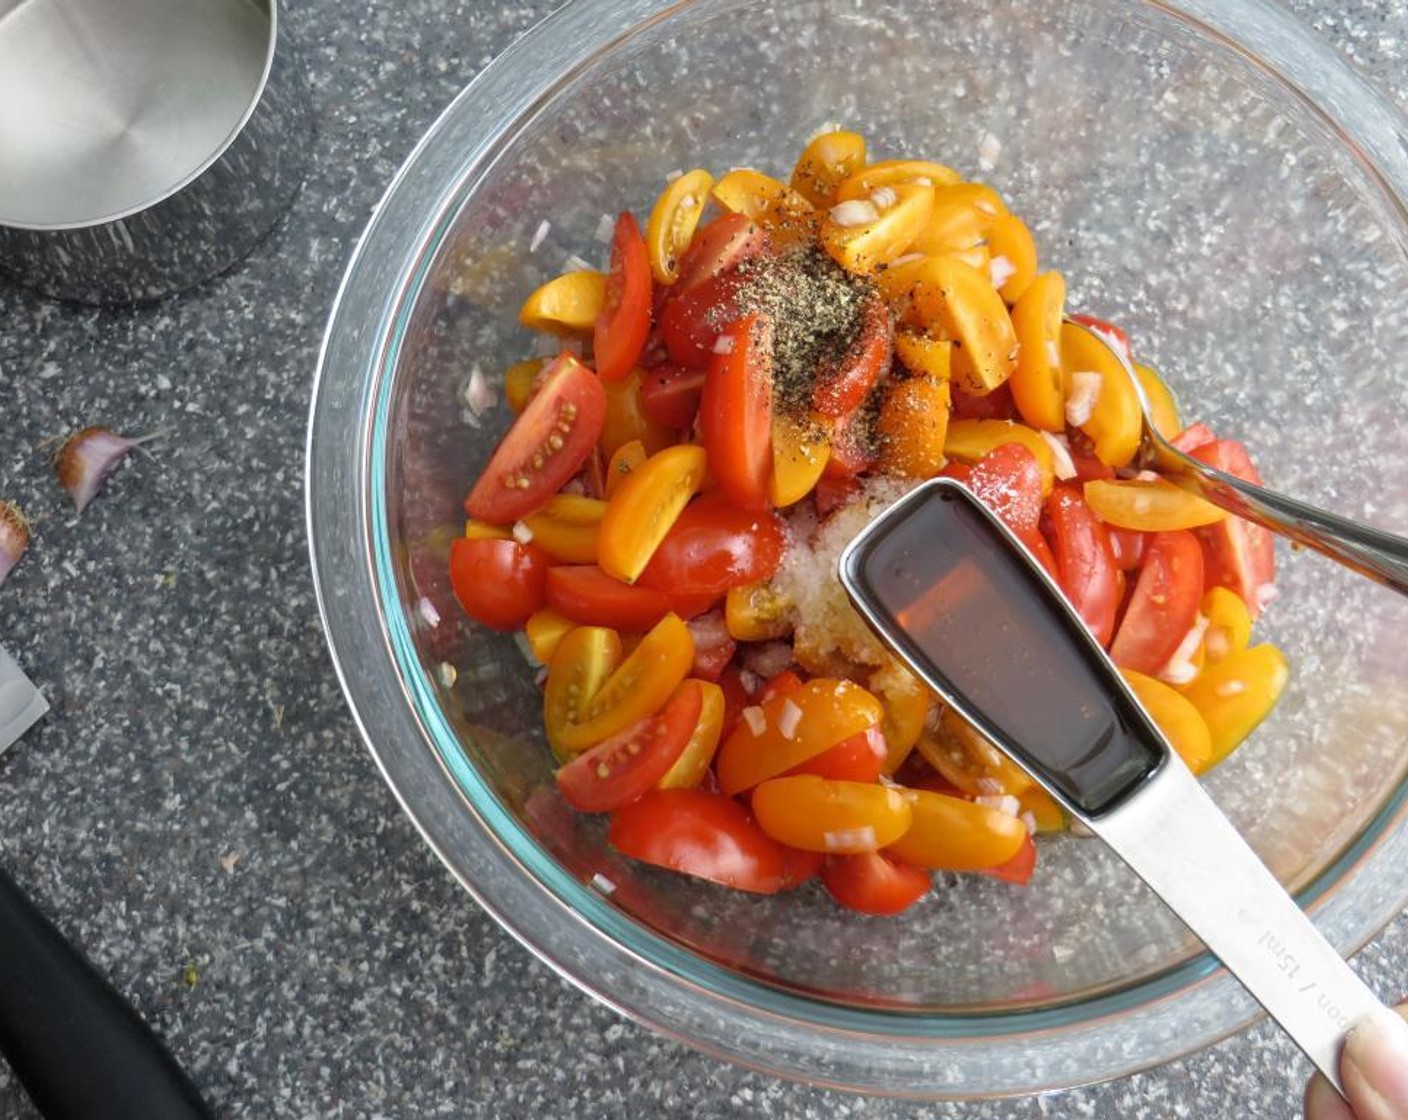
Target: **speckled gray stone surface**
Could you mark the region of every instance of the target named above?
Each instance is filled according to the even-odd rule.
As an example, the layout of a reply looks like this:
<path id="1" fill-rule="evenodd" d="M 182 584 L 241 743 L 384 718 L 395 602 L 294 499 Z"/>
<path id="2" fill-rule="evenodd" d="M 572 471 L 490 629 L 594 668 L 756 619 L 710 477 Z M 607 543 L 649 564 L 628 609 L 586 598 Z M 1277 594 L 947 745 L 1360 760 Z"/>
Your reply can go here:
<path id="1" fill-rule="evenodd" d="M 0 495 L 18 501 L 35 521 L 35 547 L 0 592 L 0 637 L 49 696 L 54 712 L 0 761 L 0 858 L 164 1035 L 222 1117 L 916 1117 L 1288 1117 L 1297 1114 L 1306 1065 L 1287 1042 L 1264 1026 L 1180 1063 L 1104 1086 L 1042 1098 L 929 1108 L 792 1086 L 721 1065 L 624 1022 L 541 967 L 473 904 L 426 849 L 379 779 L 346 713 L 319 632 L 303 541 L 301 470 L 306 405 L 321 327 L 348 252 L 380 191 L 419 134 L 467 79 L 551 7 L 426 0 L 371 6 L 301 0 L 287 12 L 305 55 L 319 127 L 313 177 L 286 222 L 238 270 L 172 302 L 133 311 L 75 310 L 0 284 Z M 1338 6 L 1298 0 L 1290 6 L 1408 108 L 1408 4 L 1359 1 Z M 136 457 L 81 519 L 51 480 L 41 445 L 52 435 L 95 421 L 132 433 L 168 429 L 150 459 Z M 1359 959 L 1370 981 L 1385 990 L 1408 989 L 1408 924 L 1400 918 Z M 0 1118 L 35 1116 L 9 1072 L 0 1067 Z"/>

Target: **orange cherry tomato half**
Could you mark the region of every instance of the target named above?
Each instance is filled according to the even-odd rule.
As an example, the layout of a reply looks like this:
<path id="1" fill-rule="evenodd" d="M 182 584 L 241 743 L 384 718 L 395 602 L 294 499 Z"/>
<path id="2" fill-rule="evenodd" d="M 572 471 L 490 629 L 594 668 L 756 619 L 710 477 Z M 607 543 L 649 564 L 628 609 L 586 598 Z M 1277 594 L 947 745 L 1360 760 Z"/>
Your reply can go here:
<path id="1" fill-rule="evenodd" d="M 585 812 L 608 812 L 635 801 L 653 787 L 667 773 L 683 751 L 699 719 L 701 711 L 701 692 L 696 683 L 685 682 L 659 712 L 647 715 L 583 753 L 558 771 L 557 784 L 564 797 L 573 807 Z"/>
<path id="2" fill-rule="evenodd" d="M 700 409 L 701 435 L 711 472 L 722 491 L 734 504 L 747 510 L 763 510 L 769 505 L 769 484 L 772 468 L 772 361 L 773 329 L 771 319 L 754 314 L 727 328 L 720 336 L 704 386 Z"/>
<path id="3" fill-rule="evenodd" d="M 636 468 L 617 485 L 607 503 L 600 525 L 597 542 L 598 562 L 604 571 L 626 583 L 635 582 L 682 511 L 703 482 L 707 464 L 705 450 L 690 444 L 678 444 L 656 452 Z"/>
<path id="4" fill-rule="evenodd" d="M 822 883 L 829 894 L 838 902 L 847 908 L 861 913 L 884 916 L 898 914 L 914 904 L 930 890 L 932 882 L 928 871 L 901 863 L 880 852 L 826 857 L 821 870 Z"/>
<path id="5" fill-rule="evenodd" d="M 743 717 L 721 746 L 715 766 L 721 790 L 730 797 L 813 759 L 840 742 L 881 724 L 885 709 L 873 695 L 853 682 L 819 677 L 786 694 L 775 696 Z"/>
<path id="6" fill-rule="evenodd" d="M 769 579 L 777 572 L 786 546 L 786 531 L 780 519 L 770 512 L 748 513 L 719 496 L 706 494 L 686 506 L 665 536 L 639 578 L 640 586 L 653 587 L 678 595 L 721 595 L 732 588 Z"/>
<path id="7" fill-rule="evenodd" d="M 1203 554 L 1197 538 L 1189 531 L 1154 533 L 1148 545 L 1135 587 L 1110 649 L 1111 658 L 1119 667 L 1147 674 L 1156 674 L 1176 651 L 1196 620 L 1203 591 Z"/>
<path id="8" fill-rule="evenodd" d="M 608 833 L 609 842 L 625 856 L 741 890 L 765 894 L 778 892 L 784 885 L 785 848 L 762 832 L 739 803 L 719 794 L 689 789 L 651 791 L 613 814 Z"/>
<path id="9" fill-rule="evenodd" d="M 1107 647 L 1112 637 L 1120 594 L 1119 575 L 1105 527 L 1090 509 L 1076 486 L 1062 484 L 1055 487 L 1047 503 L 1047 512 L 1051 520 L 1054 550 L 1060 586 L 1099 642 Z"/>
<path id="10" fill-rule="evenodd" d="M 964 799 L 924 790 L 907 790 L 904 795 L 911 809 L 912 819 L 909 829 L 887 848 L 890 854 L 907 863 L 937 870 L 973 871 L 994 868 L 1010 861 L 1028 838 L 1026 826 L 1018 818 L 1006 815 L 993 808 Z"/>
<path id="11" fill-rule="evenodd" d="M 713 600 L 699 597 L 674 597 L 658 589 L 625 584 L 606 573 L 598 565 L 555 565 L 546 572 L 545 599 L 550 608 L 579 625 L 612 627 L 629 632 L 647 631 L 673 610 L 690 617 L 707 609 Z"/>
<path id="12" fill-rule="evenodd" d="M 499 444 L 465 501 L 465 511 L 473 518 L 493 524 L 509 524 L 536 510 L 558 491 L 586 463 L 600 436 L 606 413 L 606 395 L 598 377 L 565 351 L 544 374 L 541 386 Z"/>
<path id="13" fill-rule="evenodd" d="M 596 321 L 593 350 L 598 375 L 605 381 L 614 381 L 625 377 L 636 363 L 645 345 L 651 325 L 652 279 L 649 252 L 634 217 L 624 211 L 618 218 L 611 246 L 611 263 L 604 305 Z"/>
<path id="14" fill-rule="evenodd" d="M 454 593 L 466 613 L 491 629 L 509 631 L 518 629 L 543 605 L 548 564 L 547 557 L 540 549 L 511 540 L 484 538 L 471 539 L 459 538 L 451 545 L 450 574 Z"/>
<path id="15" fill-rule="evenodd" d="M 1254 620 L 1274 593 L 1275 564 L 1274 539 L 1267 529 L 1237 517 L 1229 516 L 1223 521 L 1198 530 L 1206 550 L 1206 578 L 1209 585 L 1225 587 L 1241 596 Z M 1191 450 L 1193 457 L 1236 477 L 1260 485 L 1262 480 L 1244 445 L 1234 440 L 1215 440 Z"/>
<path id="16" fill-rule="evenodd" d="M 792 847 L 829 854 L 849 854 L 878 851 L 900 839 L 911 825 L 911 807 L 906 795 L 898 789 L 877 784 L 829 780 L 809 774 L 770 779 L 753 790 L 752 807 L 760 829 L 778 841 Z"/>
<path id="17" fill-rule="evenodd" d="M 860 328 L 845 352 L 837 358 L 823 363 L 817 371 L 812 406 L 821 415 L 834 419 L 846 415 L 859 407 L 890 366 L 893 355 L 894 330 L 890 315 L 882 299 L 876 297 L 868 300 L 862 308 Z"/>

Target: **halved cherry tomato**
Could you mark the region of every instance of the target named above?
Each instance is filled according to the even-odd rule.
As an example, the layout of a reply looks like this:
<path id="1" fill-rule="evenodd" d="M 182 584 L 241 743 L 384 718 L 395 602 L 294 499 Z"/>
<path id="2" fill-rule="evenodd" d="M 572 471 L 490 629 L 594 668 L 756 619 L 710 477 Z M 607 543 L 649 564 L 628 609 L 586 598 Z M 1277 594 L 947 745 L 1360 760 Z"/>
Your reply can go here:
<path id="1" fill-rule="evenodd" d="M 621 482 L 608 501 L 600 526 L 597 545 L 598 561 L 603 570 L 626 583 L 633 583 L 640 575 L 680 514 L 703 482 L 707 461 L 704 449 L 690 444 L 678 444 L 655 453 Z"/>
<path id="2" fill-rule="evenodd" d="M 945 461 L 945 440 L 949 421 L 951 396 L 949 382 L 923 376 L 892 382 L 885 393 L 876 422 L 880 466 L 885 473 L 920 479 L 930 478 L 941 469 Z"/>
<path id="3" fill-rule="evenodd" d="M 562 274 L 538 288 L 526 300 L 519 313 L 519 320 L 526 327 L 559 335 L 568 335 L 592 331 L 605 303 L 607 278 L 596 270 L 584 269 Z"/>
<path id="4" fill-rule="evenodd" d="M 1225 520 L 1201 530 L 1199 534 L 1207 551 L 1207 579 L 1210 585 L 1227 587 L 1243 599 L 1253 619 L 1257 617 L 1273 592 L 1275 573 L 1274 540 L 1269 531 L 1242 518 L 1228 516 Z M 1195 448 L 1191 453 L 1197 459 L 1238 478 L 1260 485 L 1262 480 L 1244 445 L 1234 440 L 1218 440 Z"/>
<path id="5" fill-rule="evenodd" d="M 757 695 L 756 702 L 759 706 L 763 706 L 776 698 L 789 695 L 801 688 L 804 682 L 802 678 L 794 669 L 784 669 L 767 680 Z"/>
<path id="6" fill-rule="evenodd" d="M 675 609 L 688 617 L 700 613 L 711 605 L 712 597 L 674 597 L 658 589 L 624 584 L 595 565 L 557 565 L 547 569 L 545 602 L 554 610 L 580 625 L 617 627 L 625 631 L 646 631 Z"/>
<path id="7" fill-rule="evenodd" d="M 695 676 L 710 682 L 717 681 L 724 669 L 732 660 L 737 648 L 736 642 L 728 632 L 723 610 L 713 609 L 690 620 L 689 627 L 695 643 L 695 657 L 692 671 Z"/>
<path id="8" fill-rule="evenodd" d="M 686 506 L 665 536 L 640 578 L 641 585 L 680 595 L 722 595 L 731 588 L 770 579 L 778 570 L 787 541 L 783 523 L 771 512 L 747 513 L 718 495 L 705 495 Z"/>
<path id="9" fill-rule="evenodd" d="M 886 160 L 869 164 L 854 173 L 839 185 L 836 196 L 840 200 L 856 199 L 869 196 L 880 187 L 897 187 L 903 185 L 916 185 L 939 188 L 958 184 L 960 177 L 957 172 L 945 165 L 925 160 Z"/>
<path id="10" fill-rule="evenodd" d="M 701 368 L 692 370 L 673 365 L 662 365 L 644 373 L 641 384 L 641 404 L 643 412 L 654 423 L 673 430 L 687 430 L 693 423 L 697 414 L 706 374 Z"/>
<path id="11" fill-rule="evenodd" d="M 864 410 L 859 409 L 847 416 L 837 419 L 833 424 L 830 451 L 823 472 L 823 481 L 830 479 L 850 479 L 870 468 L 876 462 L 876 455 Z"/>
<path id="12" fill-rule="evenodd" d="M 836 510 L 850 503 L 860 493 L 861 483 L 851 474 L 831 473 L 831 459 L 828 459 L 828 466 L 814 489 L 814 501 L 818 515 L 824 518 Z"/>
<path id="13" fill-rule="evenodd" d="M 1234 592 L 1220 586 L 1209 589 L 1203 597 L 1199 610 L 1209 621 L 1203 644 L 1207 664 L 1212 664 L 1246 648 L 1249 643 L 1252 629 L 1251 615 L 1242 598 Z"/>
<path id="14" fill-rule="evenodd" d="M 1205 423 L 1195 422 L 1177 435 L 1171 442 L 1176 449 L 1189 453 L 1198 448 L 1215 442 L 1217 437 Z"/>
<path id="15" fill-rule="evenodd" d="M 990 392 L 1008 380 L 1015 369 L 1019 346 L 1008 309 L 986 275 L 952 257 L 933 258 L 924 265 L 915 283 L 914 306 L 924 326 L 937 324 L 960 344 L 954 355 L 953 378 L 968 391 L 979 394 Z"/>
<path id="16" fill-rule="evenodd" d="M 1016 854 L 1008 861 L 995 867 L 983 869 L 980 873 L 1002 881 L 1024 886 L 1030 882 L 1037 862 L 1037 850 L 1030 836 L 1027 836 Z"/>
<path id="17" fill-rule="evenodd" d="M 1015 304 L 1035 280 L 1037 271 L 1037 252 L 1034 240 L 1027 226 L 1017 217 L 1009 213 L 996 219 L 988 234 L 988 248 L 994 262 L 1005 259 L 1012 273 L 999 287 L 999 292 L 1005 302 Z"/>
<path id="18" fill-rule="evenodd" d="M 676 179 L 665 188 L 652 210 L 647 226 L 647 239 L 653 276 L 661 285 L 670 285 L 678 279 L 680 259 L 690 244 L 714 182 L 713 178 L 706 170 L 696 169 Z"/>
<path id="19" fill-rule="evenodd" d="M 710 196 L 719 207 L 726 211 L 746 216 L 767 225 L 776 225 L 798 216 L 809 214 L 814 209 L 804 196 L 770 176 L 751 168 L 740 168 L 729 172 L 713 185 Z"/>
<path id="20" fill-rule="evenodd" d="M 843 201 L 829 210 L 821 220 L 818 239 L 821 246 L 837 264 L 850 273 L 869 275 L 883 269 L 906 252 L 928 223 L 933 203 L 933 187 L 914 183 L 893 185 L 871 193 L 868 198 Z"/>
<path id="21" fill-rule="evenodd" d="M 943 708 L 935 733 L 922 735 L 918 742 L 919 753 L 954 789 L 968 795 L 1020 795 L 1032 787 L 1032 778 L 951 708 Z"/>
<path id="22" fill-rule="evenodd" d="M 827 780 L 810 774 L 769 779 L 757 786 L 752 795 L 752 808 L 760 829 L 780 842 L 804 850 L 833 854 L 871 853 L 896 842 L 910 826 L 911 810 L 909 799 L 898 789 L 872 783 Z"/>
<path id="23" fill-rule="evenodd" d="M 532 543 L 557 562 L 573 564 L 591 564 L 597 561 L 597 535 L 605 509 L 605 502 L 573 494 L 557 494 L 539 510 L 525 517 L 522 522 L 532 534 Z"/>
<path id="24" fill-rule="evenodd" d="M 770 318 L 754 314 L 732 325 L 719 336 L 728 346 L 715 354 L 704 387 L 700 410 L 701 436 L 712 474 L 726 496 L 737 505 L 750 511 L 767 508 L 772 467 L 772 361 L 773 327 Z"/>
<path id="25" fill-rule="evenodd" d="M 832 360 L 823 362 L 816 372 L 812 406 L 821 415 L 834 419 L 850 413 L 859 407 L 889 367 L 893 356 L 893 324 L 883 300 L 873 296 L 861 308 L 859 329 L 843 354 Z"/>
<path id="26" fill-rule="evenodd" d="M 510 365 L 504 375 L 504 387 L 505 399 L 514 413 L 521 413 L 540 386 L 540 376 L 547 367 L 543 359 L 533 358 Z"/>
<path id="27" fill-rule="evenodd" d="M 1138 579 L 1110 649 L 1111 658 L 1119 667 L 1154 675 L 1168 662 L 1197 618 L 1203 587 L 1203 558 L 1200 544 L 1190 531 L 1155 533 L 1150 540 Z"/>
<path id="28" fill-rule="evenodd" d="M 1087 504 L 1077 488 L 1069 484 L 1059 484 L 1053 491 L 1047 503 L 1054 539 L 1053 546 L 1061 587 L 1099 642 L 1107 646 L 1112 636 L 1120 592 L 1118 572 L 1105 528 Z"/>
<path id="29" fill-rule="evenodd" d="M 815 413 L 804 421 L 784 414 L 774 414 L 772 434 L 773 468 L 769 486 L 769 499 L 775 507 L 782 508 L 794 504 L 809 494 L 823 474 L 830 452 L 830 422 Z"/>
<path id="30" fill-rule="evenodd" d="M 930 890 L 932 884 L 929 872 L 899 862 L 881 852 L 827 857 L 822 866 L 822 881 L 828 893 L 838 902 L 849 909 L 862 913 L 885 916 L 897 914 L 911 906 Z"/>
<path id="31" fill-rule="evenodd" d="M 688 250 L 681 261 L 676 291 L 682 291 L 705 280 L 729 273 L 745 260 L 771 251 L 769 235 L 757 222 L 741 214 L 724 214 L 696 232 Z"/>
<path id="32" fill-rule="evenodd" d="M 908 830 L 888 845 L 887 853 L 911 865 L 936 869 L 962 871 L 992 869 L 1010 861 L 1028 838 L 1026 826 L 1019 820 L 990 807 L 963 799 L 923 790 L 905 790 L 903 796 L 911 808 L 912 819 Z"/>
<path id="33" fill-rule="evenodd" d="M 550 664 L 544 691 L 544 725 L 550 748 L 561 763 L 566 762 L 590 743 L 569 748 L 563 741 L 563 731 L 587 720 L 591 701 L 619 666 L 622 654 L 621 642 L 615 631 L 606 627 L 582 626 L 568 631 L 559 639 Z"/>
<path id="34" fill-rule="evenodd" d="M 607 836 L 613 846 L 625 856 L 753 893 L 775 893 L 784 886 L 784 849 L 753 822 L 744 807 L 726 796 L 689 789 L 651 791 L 613 814 Z"/>
<path id="35" fill-rule="evenodd" d="M 1128 572 L 1138 568 L 1143 559 L 1151 534 L 1142 531 L 1122 528 L 1107 524 L 1107 530 L 1116 564 L 1121 571 Z"/>
<path id="36" fill-rule="evenodd" d="M 953 386 L 953 401 L 952 420 L 988 420 L 1011 421 L 1019 419 L 1015 408 L 1010 380 L 989 393 L 980 395 L 967 392 L 960 386 Z"/>
<path id="37" fill-rule="evenodd" d="M 1035 459 L 1040 471 L 1042 494 L 1049 494 L 1054 483 L 1054 460 L 1050 446 L 1035 430 L 1012 421 L 968 419 L 951 421 L 946 434 L 944 447 L 947 455 L 963 463 L 974 464 L 997 448 L 1010 443 L 1020 443 Z"/>
<path id="38" fill-rule="evenodd" d="M 643 395 L 643 373 L 638 369 L 633 369 L 621 379 L 606 384 L 607 411 L 599 443 L 603 455 L 609 459 L 621 446 L 634 440 L 640 440 L 648 453 L 653 454 L 672 445 L 675 441 L 673 430 L 655 422 L 645 410 Z"/>
<path id="39" fill-rule="evenodd" d="M 696 788 L 707 773 L 722 736 L 726 705 L 724 692 L 718 684 L 700 680 L 692 682 L 699 687 L 701 700 L 700 716 L 681 755 L 657 784 L 658 789 Z"/>
<path id="40" fill-rule="evenodd" d="M 784 776 L 807 774 L 829 779 L 864 783 L 876 781 L 882 772 L 888 753 L 885 737 L 879 727 L 871 727 L 865 731 L 849 737 L 786 772 Z"/>
<path id="41" fill-rule="evenodd" d="M 669 771 L 684 750 L 701 714 L 702 694 L 697 682 L 686 682 L 677 689 L 659 712 L 646 715 L 589 749 L 558 771 L 556 778 L 559 789 L 571 806 L 585 812 L 608 812 L 634 802 L 653 787 Z"/>
<path id="42" fill-rule="evenodd" d="M 846 739 L 880 724 L 884 714 L 882 705 L 869 692 L 848 681 L 820 678 L 807 682 L 790 695 L 775 697 L 757 709 L 758 732 L 746 716 L 733 730 L 719 750 L 716 768 L 721 789 L 730 796 L 744 791 L 769 778 L 783 774 Z"/>
<path id="43" fill-rule="evenodd" d="M 1214 664 L 1206 666 L 1201 674 L 1181 692 L 1197 709 L 1206 722 L 1211 738 L 1212 749 L 1209 767 L 1218 764 L 1239 745 L 1272 710 L 1285 687 L 1289 674 L 1286 658 L 1276 646 L 1266 643 L 1231 654 Z"/>
<path id="44" fill-rule="evenodd" d="M 1154 678 L 1132 670 L 1122 669 L 1122 673 L 1138 700 L 1187 766 L 1197 775 L 1209 767 L 1212 757 L 1212 744 L 1208 725 L 1194 704 L 1170 686 Z"/>
<path id="45" fill-rule="evenodd" d="M 639 359 L 650 331 L 652 282 L 649 253 L 634 217 L 626 211 L 618 217 L 611 247 L 611 266 L 604 305 L 596 321 L 593 350 L 598 375 L 605 381 L 619 380 L 627 375 Z"/>
<path id="46" fill-rule="evenodd" d="M 1114 526 L 1151 532 L 1190 529 L 1221 522 L 1228 516 L 1225 511 L 1193 493 L 1163 479 L 1094 479 L 1085 483 L 1084 494 L 1087 502 L 1104 521 Z"/>
<path id="47" fill-rule="evenodd" d="M 932 694 L 912 673 L 897 662 L 892 661 L 871 674 L 867 682 L 869 690 L 882 701 L 885 713 L 881 728 L 886 754 L 882 768 L 884 774 L 893 774 L 909 755 L 923 733 L 932 703 Z"/>
<path id="48" fill-rule="evenodd" d="M 544 607 L 533 614 L 524 624 L 524 631 L 534 657 L 542 664 L 547 665 L 551 660 L 562 639 L 576 624 L 549 608 Z"/>
<path id="49" fill-rule="evenodd" d="M 580 469 L 592 453 L 599 438 L 606 413 L 606 395 L 598 378 L 569 353 L 563 352 L 544 375 L 542 386 L 513 424 L 496 449 L 464 503 L 469 516 L 494 524 L 509 524 L 540 507 Z"/>
<path id="50" fill-rule="evenodd" d="M 1066 390 L 1061 358 L 1061 324 L 1066 294 L 1065 280 L 1059 272 L 1049 272 L 1036 277 L 1012 309 L 1012 321 L 1019 345 L 1016 368 L 1010 381 L 1012 397 L 1024 421 L 1035 428 L 1052 432 L 1064 432 L 1066 423 L 1064 407 Z"/>
<path id="51" fill-rule="evenodd" d="M 945 382 L 950 380 L 954 343 L 950 340 L 942 340 L 911 330 L 896 331 L 894 338 L 896 358 L 913 374 Z"/>
<path id="52" fill-rule="evenodd" d="M 1132 346 L 1128 335 L 1122 328 L 1096 316 L 1080 313 L 1072 313 L 1068 317 L 1076 322 L 1103 333 L 1122 350 L 1125 358 L 1132 364 L 1133 360 Z"/>
<path id="53" fill-rule="evenodd" d="M 770 585 L 761 583 L 730 588 L 725 599 L 725 619 L 730 636 L 739 641 L 767 641 L 785 637 L 791 630 L 792 624 L 788 614 L 790 602 Z"/>
<path id="54" fill-rule="evenodd" d="M 1087 418 L 1077 425 L 1093 442 L 1095 453 L 1102 463 L 1115 468 L 1126 466 L 1132 460 L 1140 445 L 1143 428 L 1138 398 L 1129 375 L 1109 348 L 1080 327 L 1067 323 L 1062 327 L 1060 349 L 1064 381 L 1068 392 L 1067 405 L 1069 410 L 1084 374 L 1098 375 L 1098 389 Z"/>
<path id="55" fill-rule="evenodd" d="M 642 640 L 636 648 L 595 692 L 580 711 L 582 720 L 568 723 L 560 729 L 557 737 L 565 750 L 579 751 L 607 739 L 659 709 L 686 677 L 692 665 L 694 654 L 693 641 L 687 626 L 676 615 L 667 615 Z M 685 733 L 686 739 L 698 718 L 697 707 Z M 669 766 L 648 783 L 653 785 Z"/>
<path id="56" fill-rule="evenodd" d="M 1040 462 L 1025 444 L 1005 443 L 993 448 L 974 464 L 969 472 L 968 485 L 979 499 L 1020 537 L 1024 538 L 1036 532 L 1041 518 L 1043 476 Z"/>
<path id="57" fill-rule="evenodd" d="M 837 130 L 823 133 L 813 138 L 801 155 L 791 175 L 790 186 L 815 206 L 825 207 L 833 204 L 839 184 L 866 165 L 866 143 L 863 137 L 855 132 Z"/>
<path id="58" fill-rule="evenodd" d="M 1151 408 L 1151 415 L 1156 431 L 1164 438 L 1171 441 L 1177 438 L 1184 430 L 1173 394 L 1157 371 L 1147 365 L 1135 363 L 1134 370 Z"/>
<path id="59" fill-rule="evenodd" d="M 715 275 L 707 275 L 692 283 L 679 282 L 664 302 L 660 314 L 660 332 L 671 362 L 683 368 L 702 369 L 709 367 L 722 331 L 737 320 L 741 313 L 739 304 L 740 278 L 734 271 Z"/>
<path id="60" fill-rule="evenodd" d="M 609 500 L 624 481 L 647 460 L 648 456 L 643 444 L 636 439 L 622 446 L 612 455 L 605 469 L 602 490 L 605 499 Z"/>
<path id="61" fill-rule="evenodd" d="M 547 556 L 540 549 L 511 540 L 458 538 L 451 544 L 450 576 L 455 596 L 467 614 L 492 629 L 506 631 L 517 630 L 543 605 L 548 563 Z"/>

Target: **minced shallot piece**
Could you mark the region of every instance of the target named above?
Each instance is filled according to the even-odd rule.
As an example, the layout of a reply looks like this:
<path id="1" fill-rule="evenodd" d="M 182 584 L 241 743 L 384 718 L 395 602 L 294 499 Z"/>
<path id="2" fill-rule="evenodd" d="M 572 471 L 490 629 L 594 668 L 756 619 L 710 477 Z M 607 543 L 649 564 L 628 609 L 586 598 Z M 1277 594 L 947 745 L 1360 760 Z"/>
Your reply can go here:
<path id="1" fill-rule="evenodd" d="M 1198 667 L 1192 660 L 1208 628 L 1210 620 L 1205 615 L 1199 614 L 1195 622 L 1169 660 L 1157 673 L 1157 677 L 1166 683 L 1177 685 L 1189 684 L 1198 674 Z"/>
<path id="2" fill-rule="evenodd" d="M 1038 434 L 1051 450 L 1053 462 L 1053 471 L 1056 478 L 1063 481 L 1076 477 L 1077 471 L 1069 450 L 1069 445 L 1064 434 L 1047 432 L 1039 429 Z"/>
<path id="3" fill-rule="evenodd" d="M 784 739 L 791 741 L 795 739 L 804 712 L 789 696 L 784 701 L 778 720 L 778 728 Z"/>
<path id="4" fill-rule="evenodd" d="M 1079 427 L 1088 422 L 1099 400 L 1103 386 L 1103 376 L 1097 371 L 1074 371 L 1070 377 L 1070 392 L 1065 405 L 1066 420 L 1071 427 Z"/>
<path id="5" fill-rule="evenodd" d="M 830 216 L 836 225 L 846 228 L 861 226 L 874 222 L 879 219 L 879 211 L 873 202 L 868 199 L 854 199 L 839 203 L 831 208 Z"/>
<path id="6" fill-rule="evenodd" d="M 762 708 L 756 705 L 752 705 L 744 708 L 741 714 L 742 718 L 755 738 L 760 737 L 766 729 L 767 725 L 766 717 Z"/>
<path id="7" fill-rule="evenodd" d="M 991 259 L 989 263 L 990 280 L 993 287 L 1000 289 L 1016 274 L 1017 268 L 1007 257 L 1000 255 Z"/>

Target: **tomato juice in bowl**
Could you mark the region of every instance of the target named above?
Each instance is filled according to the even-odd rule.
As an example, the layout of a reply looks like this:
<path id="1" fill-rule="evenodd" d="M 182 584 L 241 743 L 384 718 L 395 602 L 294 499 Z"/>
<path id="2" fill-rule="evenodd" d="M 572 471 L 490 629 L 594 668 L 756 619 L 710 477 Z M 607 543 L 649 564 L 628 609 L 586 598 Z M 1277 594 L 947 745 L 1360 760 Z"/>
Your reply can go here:
<path id="1" fill-rule="evenodd" d="M 1396 119 L 1269 5 L 1073 8 L 901 5 L 888 23 L 840 6 L 683 5 L 662 18 L 645 3 L 624 14 L 630 33 L 608 37 L 583 5 L 571 6 L 479 79 L 423 143 L 367 234 L 330 329 L 310 442 L 310 523 L 327 626 L 353 706 L 383 769 L 432 844 L 481 900 L 541 955 L 615 1006 L 706 1049 L 783 1074 L 877 1091 L 952 1097 L 1035 1090 L 1139 1069 L 1237 1028 L 1254 1010 L 1170 918 L 1095 844 L 1059 837 L 1026 891 L 980 877 L 954 879 L 897 920 L 846 914 L 817 890 L 752 898 L 623 861 L 605 841 L 604 823 L 576 815 L 553 795 L 551 757 L 540 738 L 541 695 L 511 638 L 490 638 L 461 621 L 449 592 L 448 549 L 464 529 L 460 501 L 497 441 L 507 415 L 473 408 L 532 343 L 515 319 L 523 299 L 575 255 L 603 257 L 602 214 L 648 213 L 669 171 L 750 164 L 783 175 L 800 139 L 841 118 L 886 153 L 929 152 L 997 184 L 1071 282 L 1069 304 L 1120 319 L 1184 400 L 1205 404 L 1207 422 L 1254 448 L 1267 480 L 1394 529 L 1408 523 L 1398 490 L 1361 484 L 1369 468 L 1395 478 L 1403 452 L 1380 402 L 1404 397 L 1392 359 L 1402 343 L 1399 164 L 1385 137 Z M 1304 891 L 1341 947 L 1362 942 L 1401 902 L 1401 653 L 1399 604 L 1309 558 L 1284 555 L 1266 631 L 1295 666 L 1283 703 L 1256 738 L 1212 777 L 1210 789 L 1285 883 Z M 1282 75 L 1340 111 L 1333 119 L 1290 94 Z M 479 98 L 516 107 L 505 122 L 485 118 Z M 1226 50 L 1227 39 L 1269 52 L 1252 57 Z"/>

